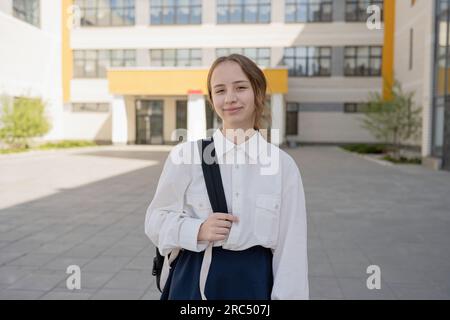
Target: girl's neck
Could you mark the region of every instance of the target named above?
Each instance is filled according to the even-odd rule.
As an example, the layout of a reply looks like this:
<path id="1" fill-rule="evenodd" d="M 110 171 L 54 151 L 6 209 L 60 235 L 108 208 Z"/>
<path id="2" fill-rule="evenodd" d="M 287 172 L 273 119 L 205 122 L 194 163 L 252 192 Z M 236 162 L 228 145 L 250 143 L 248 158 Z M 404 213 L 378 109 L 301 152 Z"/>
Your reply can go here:
<path id="1" fill-rule="evenodd" d="M 222 126 L 221 131 L 222 133 L 227 139 L 235 144 L 240 144 L 246 141 L 252 136 L 256 133 L 256 131 L 253 127 L 245 128 L 232 128 L 224 126 Z"/>

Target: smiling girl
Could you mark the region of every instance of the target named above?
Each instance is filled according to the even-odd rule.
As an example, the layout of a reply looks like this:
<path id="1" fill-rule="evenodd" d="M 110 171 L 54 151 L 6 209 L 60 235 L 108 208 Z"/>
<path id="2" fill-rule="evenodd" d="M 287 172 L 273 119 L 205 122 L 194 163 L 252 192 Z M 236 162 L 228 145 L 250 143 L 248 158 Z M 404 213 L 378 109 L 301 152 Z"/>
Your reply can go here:
<path id="1" fill-rule="evenodd" d="M 309 299 L 307 244 L 307 228 L 304 189 L 299 169 L 291 156 L 266 140 L 260 132 L 267 117 L 265 106 L 267 83 L 264 74 L 255 63 L 243 55 L 233 54 L 219 58 L 212 64 L 207 78 L 208 96 L 214 110 L 222 120 L 222 127 L 216 130 L 212 137 L 219 166 L 228 212 L 212 212 L 207 193 L 201 165 L 189 163 L 176 164 L 171 160 L 174 154 L 188 152 L 195 142 L 184 142 L 175 147 L 166 161 L 153 199 L 146 212 L 145 232 L 163 255 L 167 257 L 165 283 L 161 299 L 256 299 L 260 300 L 281 299 Z M 262 169 L 267 160 L 278 162 L 277 170 L 265 174 Z M 236 158 L 243 160 L 237 164 Z"/>

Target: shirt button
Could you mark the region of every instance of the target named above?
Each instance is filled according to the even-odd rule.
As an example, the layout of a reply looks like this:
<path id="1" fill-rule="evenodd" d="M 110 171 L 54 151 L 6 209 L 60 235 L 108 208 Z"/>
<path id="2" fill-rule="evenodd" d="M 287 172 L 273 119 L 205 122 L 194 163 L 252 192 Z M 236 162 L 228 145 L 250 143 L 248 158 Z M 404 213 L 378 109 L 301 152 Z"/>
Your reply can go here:
<path id="1" fill-rule="evenodd" d="M 277 203 L 274 207 L 276 208 L 274 209 L 278 209 L 279 207 L 279 205 Z"/>
<path id="2" fill-rule="evenodd" d="M 238 197 L 239 195 L 239 193 L 235 193 L 235 197 Z"/>
<path id="3" fill-rule="evenodd" d="M 234 168 L 239 169 L 239 166 L 237 165 L 234 166 L 236 167 Z"/>

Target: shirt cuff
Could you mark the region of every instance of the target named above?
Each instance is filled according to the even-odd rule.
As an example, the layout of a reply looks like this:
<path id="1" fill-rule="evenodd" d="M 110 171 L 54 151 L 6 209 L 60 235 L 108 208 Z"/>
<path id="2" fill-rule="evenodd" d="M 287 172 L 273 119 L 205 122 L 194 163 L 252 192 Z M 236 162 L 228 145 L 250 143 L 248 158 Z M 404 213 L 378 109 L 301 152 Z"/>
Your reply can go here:
<path id="1" fill-rule="evenodd" d="M 208 245 L 208 242 L 202 241 L 197 240 L 200 227 L 204 220 L 195 218 L 185 217 L 180 229 L 180 246 L 188 250 L 196 252 L 200 252 L 206 249 Z"/>

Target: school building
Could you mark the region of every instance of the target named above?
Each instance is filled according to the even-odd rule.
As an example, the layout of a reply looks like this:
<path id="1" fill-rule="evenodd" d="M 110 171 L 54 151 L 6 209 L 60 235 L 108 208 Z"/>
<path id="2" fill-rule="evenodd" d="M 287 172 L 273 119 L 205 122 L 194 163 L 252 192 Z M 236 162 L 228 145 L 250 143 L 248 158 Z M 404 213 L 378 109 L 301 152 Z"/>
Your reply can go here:
<path id="1" fill-rule="evenodd" d="M 447 85 L 448 15 L 449 1 L 444 0 L 144 0 L 2 0 L 0 6 L 0 93 L 12 96 L 29 95 L 41 96 L 46 100 L 53 127 L 46 139 L 84 139 L 117 144 L 170 144 L 178 141 L 171 133 L 178 128 L 186 128 L 193 139 L 204 136 L 207 128 L 216 128 L 221 124 L 208 105 L 206 83 L 208 68 L 217 57 L 235 52 L 244 54 L 255 61 L 265 73 L 269 87 L 267 101 L 272 117 L 271 128 L 279 129 L 281 140 L 274 143 L 371 143 L 377 140 L 360 125 L 361 111 L 371 92 L 387 95 L 383 79 L 391 83 L 395 77 L 401 82 L 405 91 L 415 91 L 415 103 L 423 107 L 423 127 L 421 139 L 408 142 L 420 148 L 427 165 L 450 169 L 450 109 L 446 105 Z"/>

